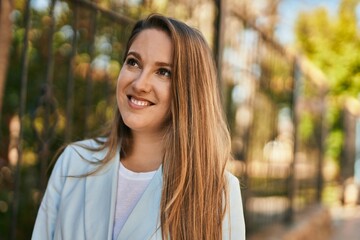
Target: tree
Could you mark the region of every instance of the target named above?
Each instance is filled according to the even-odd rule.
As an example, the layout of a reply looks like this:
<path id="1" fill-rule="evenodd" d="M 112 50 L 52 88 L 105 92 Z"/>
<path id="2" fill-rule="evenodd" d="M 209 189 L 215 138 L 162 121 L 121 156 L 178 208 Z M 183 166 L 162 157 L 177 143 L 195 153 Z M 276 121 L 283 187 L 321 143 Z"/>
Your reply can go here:
<path id="1" fill-rule="evenodd" d="M 356 9 L 360 2 L 359 0 L 341 0 L 336 17 L 331 17 L 325 8 L 318 8 L 311 12 L 303 12 L 298 17 L 295 28 L 298 49 L 320 68 L 328 77 L 330 87 L 328 97 L 329 114 L 328 115 L 329 135 L 326 148 L 326 156 L 339 162 L 343 141 L 343 135 L 341 111 L 347 96 L 357 97 L 360 90 L 360 35 L 358 29 L 356 13 Z"/>
<path id="2" fill-rule="evenodd" d="M 0 38 L 0 122 L 1 120 L 2 105 L 3 99 L 6 80 L 8 62 L 9 48 L 10 50 L 12 32 L 11 31 L 12 27 L 12 23 L 10 18 L 10 14 L 12 10 L 12 6 L 13 6 L 12 0 L 3 0 L 5 1 L 0 1 L 0 27 L 1 31 Z"/>

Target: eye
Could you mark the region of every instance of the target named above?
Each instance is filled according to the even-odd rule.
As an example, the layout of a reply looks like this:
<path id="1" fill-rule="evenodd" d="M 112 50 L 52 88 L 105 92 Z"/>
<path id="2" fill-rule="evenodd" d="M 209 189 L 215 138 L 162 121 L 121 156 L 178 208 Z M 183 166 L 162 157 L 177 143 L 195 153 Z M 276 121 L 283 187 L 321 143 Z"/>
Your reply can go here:
<path id="1" fill-rule="evenodd" d="M 171 71 L 165 68 L 160 68 L 157 73 L 162 76 L 169 78 L 171 77 Z"/>
<path id="2" fill-rule="evenodd" d="M 129 58 L 127 59 L 126 60 L 126 65 L 133 66 L 134 67 L 138 67 L 139 65 L 137 61 L 138 60 L 136 60 L 133 58 Z"/>

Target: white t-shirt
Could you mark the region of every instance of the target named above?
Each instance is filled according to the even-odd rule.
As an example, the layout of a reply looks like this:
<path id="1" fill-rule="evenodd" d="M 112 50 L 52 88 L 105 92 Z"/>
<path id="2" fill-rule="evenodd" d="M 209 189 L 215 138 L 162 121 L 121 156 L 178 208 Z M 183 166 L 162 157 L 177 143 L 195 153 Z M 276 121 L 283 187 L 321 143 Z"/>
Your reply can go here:
<path id="1" fill-rule="evenodd" d="M 156 172 L 157 171 L 145 172 L 139 172 L 139 173 L 131 171 L 125 168 L 123 164 L 120 162 L 117 192 L 117 198 L 116 203 L 114 224 L 113 233 L 113 239 L 116 239 L 122 228 L 129 216 L 132 211 L 138 202 L 143 193 Z"/>

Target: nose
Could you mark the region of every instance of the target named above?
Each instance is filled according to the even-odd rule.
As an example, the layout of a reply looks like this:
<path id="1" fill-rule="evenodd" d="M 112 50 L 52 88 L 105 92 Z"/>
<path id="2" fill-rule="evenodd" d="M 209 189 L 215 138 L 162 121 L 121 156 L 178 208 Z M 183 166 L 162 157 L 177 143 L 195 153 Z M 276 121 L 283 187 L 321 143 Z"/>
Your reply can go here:
<path id="1" fill-rule="evenodd" d="M 132 85 L 134 90 L 135 91 L 141 93 L 139 92 L 147 93 L 151 91 L 151 77 L 149 73 L 144 70 L 137 75 L 137 76 L 135 80 L 134 80 Z"/>

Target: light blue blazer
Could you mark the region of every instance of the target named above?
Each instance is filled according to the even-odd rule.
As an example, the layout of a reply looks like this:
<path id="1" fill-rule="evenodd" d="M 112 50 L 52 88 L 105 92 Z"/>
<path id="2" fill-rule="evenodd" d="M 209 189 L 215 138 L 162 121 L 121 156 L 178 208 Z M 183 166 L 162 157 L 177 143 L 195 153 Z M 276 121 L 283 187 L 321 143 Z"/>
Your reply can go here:
<path id="1" fill-rule="evenodd" d="M 86 177 L 67 177 L 71 176 L 78 176 L 93 170 L 99 165 L 88 163 L 102 160 L 107 151 L 92 152 L 76 145 L 71 145 L 66 148 L 57 161 L 51 174 L 45 194 L 39 209 L 33 232 L 32 239 L 39 240 L 48 240 L 52 239 L 61 240 L 80 240 L 84 239 L 97 240 L 111 240 L 112 236 L 116 202 L 119 161 L 119 150 L 114 159 L 96 174 Z M 162 240 L 161 234 L 159 214 L 162 185 L 162 171 L 161 166 L 151 181 L 123 227 L 117 239 L 122 240 Z M 227 173 L 229 184 L 229 209 L 223 221 L 223 239 L 245 240 L 245 227 L 241 197 L 238 179 L 229 173 Z M 79 143 L 93 148 L 97 144 L 90 139 Z"/>

